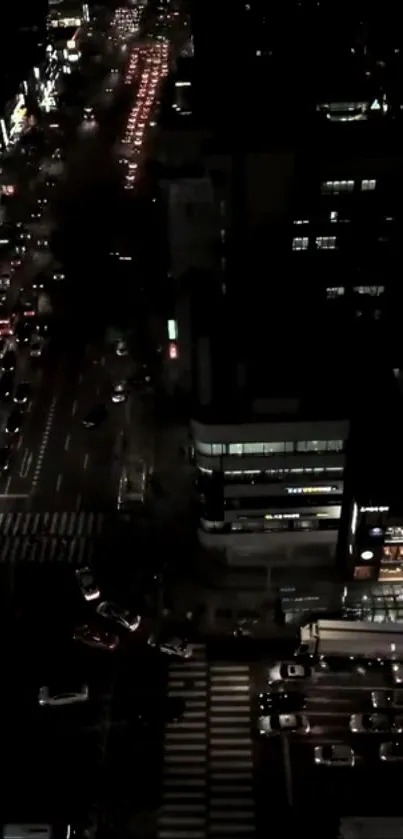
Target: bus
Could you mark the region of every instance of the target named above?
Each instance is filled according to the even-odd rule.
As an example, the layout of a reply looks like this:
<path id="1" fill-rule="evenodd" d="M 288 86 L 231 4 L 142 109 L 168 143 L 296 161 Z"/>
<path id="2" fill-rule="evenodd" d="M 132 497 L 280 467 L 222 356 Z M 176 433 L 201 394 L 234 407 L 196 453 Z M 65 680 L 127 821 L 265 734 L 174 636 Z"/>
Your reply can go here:
<path id="1" fill-rule="evenodd" d="M 118 503 L 118 510 L 127 511 L 140 506 L 144 504 L 147 485 L 147 464 L 141 457 L 124 464 L 119 482 Z"/>

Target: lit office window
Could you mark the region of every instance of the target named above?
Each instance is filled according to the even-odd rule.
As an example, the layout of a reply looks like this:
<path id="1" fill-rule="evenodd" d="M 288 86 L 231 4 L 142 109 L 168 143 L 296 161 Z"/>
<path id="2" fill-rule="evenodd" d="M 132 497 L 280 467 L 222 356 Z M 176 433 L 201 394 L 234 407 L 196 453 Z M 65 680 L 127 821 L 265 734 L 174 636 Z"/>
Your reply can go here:
<path id="1" fill-rule="evenodd" d="M 362 180 L 361 183 L 361 190 L 364 191 L 371 191 L 375 190 L 376 186 L 376 182 L 375 178 L 370 180 Z"/>
<path id="2" fill-rule="evenodd" d="M 331 300 L 340 298 L 341 297 L 345 294 L 345 288 L 343 287 L 328 287 L 326 290 L 326 295 L 327 299 Z"/>
<path id="3" fill-rule="evenodd" d="M 353 287 L 353 291 L 361 295 L 371 296 L 375 297 L 380 296 L 385 292 L 385 286 L 359 286 L 357 287 Z"/>
<path id="4" fill-rule="evenodd" d="M 322 182 L 321 187 L 321 192 L 324 194 L 339 194 L 345 192 L 352 192 L 354 189 L 354 180 L 338 180 L 336 181 L 328 181 Z"/>
<path id="5" fill-rule="evenodd" d="M 317 249 L 326 250 L 333 250 L 337 248 L 336 240 L 336 236 L 326 236 L 324 237 L 316 237 L 315 241 Z"/>
<path id="6" fill-rule="evenodd" d="M 309 224 L 309 220 L 307 219 L 297 219 L 299 220 L 294 220 L 294 224 L 299 225 L 305 225 Z"/>
<path id="7" fill-rule="evenodd" d="M 338 212 L 336 211 L 331 211 L 330 214 L 330 221 L 333 223 L 338 221 Z"/>
<path id="8" fill-rule="evenodd" d="M 294 237 L 292 241 L 292 250 L 296 251 L 307 250 L 309 242 L 309 241 L 308 237 Z"/>

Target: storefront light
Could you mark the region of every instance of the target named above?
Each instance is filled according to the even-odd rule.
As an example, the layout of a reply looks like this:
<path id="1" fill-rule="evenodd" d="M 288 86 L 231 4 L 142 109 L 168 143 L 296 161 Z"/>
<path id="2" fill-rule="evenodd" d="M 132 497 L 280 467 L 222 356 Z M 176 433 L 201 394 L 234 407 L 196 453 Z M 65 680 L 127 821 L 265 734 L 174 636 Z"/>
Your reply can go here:
<path id="1" fill-rule="evenodd" d="M 368 550 L 361 552 L 361 558 L 364 560 L 368 561 L 374 558 L 374 554 L 372 551 Z"/>

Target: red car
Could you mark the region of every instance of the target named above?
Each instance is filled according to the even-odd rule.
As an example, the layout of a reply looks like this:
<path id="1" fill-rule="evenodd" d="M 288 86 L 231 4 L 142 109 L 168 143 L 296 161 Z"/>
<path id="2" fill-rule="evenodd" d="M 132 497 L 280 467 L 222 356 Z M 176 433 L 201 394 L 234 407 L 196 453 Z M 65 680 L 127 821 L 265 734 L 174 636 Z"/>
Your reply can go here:
<path id="1" fill-rule="evenodd" d="M 78 641 L 89 646 L 105 650 L 115 650 L 119 644 L 119 640 L 118 636 L 110 632 L 92 626 L 88 624 L 84 624 L 76 629 L 73 636 L 74 640 Z"/>

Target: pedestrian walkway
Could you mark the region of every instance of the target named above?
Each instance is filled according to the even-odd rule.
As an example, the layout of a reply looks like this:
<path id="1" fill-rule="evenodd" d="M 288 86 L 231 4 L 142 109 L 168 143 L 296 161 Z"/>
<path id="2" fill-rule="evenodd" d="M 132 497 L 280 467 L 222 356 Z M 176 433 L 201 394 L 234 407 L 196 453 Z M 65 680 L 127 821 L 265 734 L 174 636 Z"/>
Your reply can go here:
<path id="1" fill-rule="evenodd" d="M 158 839 L 248 839 L 255 835 L 254 812 L 250 692 L 250 675 L 248 666 L 228 663 L 211 663 L 206 660 L 204 647 L 199 647 L 192 658 L 184 661 L 174 660 L 170 662 L 168 674 L 168 696 L 186 700 L 186 708 L 179 722 L 168 722 L 165 727 L 162 801 L 158 817 Z"/>
<path id="2" fill-rule="evenodd" d="M 22 562 L 35 562 L 39 563 L 62 562 L 78 566 L 90 563 L 94 549 L 94 540 L 102 533 L 105 515 L 98 513 L 84 512 L 74 513 L 0 513 L 0 563 L 16 564 Z"/>

